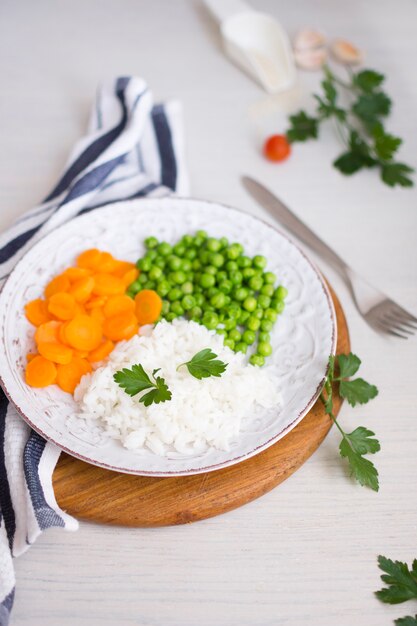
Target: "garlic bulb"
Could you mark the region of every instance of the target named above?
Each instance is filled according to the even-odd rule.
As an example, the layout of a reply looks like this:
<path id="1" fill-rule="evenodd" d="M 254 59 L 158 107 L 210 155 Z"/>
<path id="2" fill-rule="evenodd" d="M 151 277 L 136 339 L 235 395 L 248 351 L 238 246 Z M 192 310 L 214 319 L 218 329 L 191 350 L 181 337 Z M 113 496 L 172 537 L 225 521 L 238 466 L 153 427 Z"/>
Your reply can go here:
<path id="1" fill-rule="evenodd" d="M 297 64 L 301 69 L 315 70 L 320 69 L 325 62 L 327 57 L 326 40 L 323 34 L 312 29 L 307 28 L 298 32 L 294 40 L 294 57 Z"/>
<path id="2" fill-rule="evenodd" d="M 331 47 L 331 53 L 335 60 L 342 64 L 347 65 L 356 65 L 362 62 L 363 58 L 363 54 L 361 50 L 348 41 L 339 39 L 332 42 Z"/>

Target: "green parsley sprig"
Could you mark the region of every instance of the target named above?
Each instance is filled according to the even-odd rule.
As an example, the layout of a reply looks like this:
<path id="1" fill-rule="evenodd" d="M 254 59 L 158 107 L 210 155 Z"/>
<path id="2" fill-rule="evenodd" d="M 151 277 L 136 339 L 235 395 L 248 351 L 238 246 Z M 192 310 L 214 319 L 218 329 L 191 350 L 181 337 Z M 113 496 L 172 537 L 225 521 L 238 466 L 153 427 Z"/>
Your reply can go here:
<path id="1" fill-rule="evenodd" d="M 177 371 L 181 366 L 186 366 L 190 374 L 199 380 L 213 376 L 220 377 L 224 372 L 228 364 L 218 359 L 216 354 L 209 348 L 205 348 L 194 355 L 190 361 L 181 364 L 177 367 Z"/>
<path id="2" fill-rule="evenodd" d="M 384 128 L 383 121 L 390 114 L 392 100 L 380 89 L 385 77 L 374 70 L 366 69 L 356 73 L 350 71 L 348 82 L 342 80 L 325 65 L 324 70 L 325 77 L 321 83 L 323 94 L 314 94 L 317 104 L 315 116 L 310 116 L 303 110 L 289 117 L 291 125 L 286 134 L 288 142 L 299 142 L 318 138 L 319 125 L 326 120 L 333 120 L 339 135 L 346 149 L 332 164 L 345 175 L 350 175 L 364 168 L 379 168 L 381 180 L 391 187 L 397 186 L 410 187 L 414 184 L 410 176 L 414 169 L 408 165 L 394 160 L 394 156 L 402 143 L 402 139 L 388 133 Z M 340 102 L 341 88 L 351 102 L 343 107 Z"/>
<path id="3" fill-rule="evenodd" d="M 136 364 L 131 367 L 131 369 L 125 368 L 115 373 L 113 377 L 115 381 L 120 387 L 124 389 L 126 393 L 132 397 L 147 389 L 152 390 L 142 396 L 139 401 L 143 403 L 147 407 L 153 403 L 157 404 L 171 400 L 172 394 L 165 382 L 164 378 L 155 375 L 161 368 L 154 369 L 152 373 L 152 380 L 146 372 L 141 364 Z"/>
<path id="4" fill-rule="evenodd" d="M 393 604 L 397 604 L 405 602 L 411 599 L 417 600 L 417 559 L 414 560 L 410 568 L 406 563 L 399 561 L 394 561 L 381 555 L 378 558 L 378 566 L 385 574 L 381 575 L 381 580 L 388 586 L 374 592 L 378 599 L 385 603 Z M 417 615 L 414 617 L 408 616 L 395 620 L 396 626 L 417 626 Z"/>
<path id="5" fill-rule="evenodd" d="M 375 438 L 375 433 L 361 426 L 349 434 L 344 431 L 333 413 L 333 384 L 338 384 L 339 395 L 346 400 L 353 407 L 357 404 L 365 404 L 378 394 L 378 389 L 361 378 L 357 378 L 353 380 L 347 380 L 358 371 L 361 361 L 356 355 L 350 353 L 346 355 L 330 356 L 327 377 L 321 396 L 326 411 L 342 435 L 342 439 L 339 446 L 340 455 L 348 461 L 352 476 L 363 486 L 367 486 L 376 491 L 379 490 L 378 471 L 370 460 L 365 458 L 365 454 L 374 454 L 380 450 L 379 441 Z M 336 374 L 336 366 L 338 366 L 338 374 Z"/>

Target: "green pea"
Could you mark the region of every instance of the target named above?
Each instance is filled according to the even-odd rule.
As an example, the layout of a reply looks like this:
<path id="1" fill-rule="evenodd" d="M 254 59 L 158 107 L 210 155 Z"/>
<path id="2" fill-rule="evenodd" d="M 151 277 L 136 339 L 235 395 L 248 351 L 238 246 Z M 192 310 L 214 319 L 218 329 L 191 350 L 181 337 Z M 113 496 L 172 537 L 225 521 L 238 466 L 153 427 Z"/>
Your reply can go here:
<path id="1" fill-rule="evenodd" d="M 191 309 L 195 306 L 195 300 L 193 296 L 189 295 L 184 295 L 184 296 L 181 301 L 182 306 L 185 311 L 187 311 Z"/>
<path id="2" fill-rule="evenodd" d="M 201 269 L 202 267 L 201 261 L 199 259 L 195 259 L 192 263 L 192 269 L 195 271 L 197 271 Z"/>
<path id="3" fill-rule="evenodd" d="M 191 235 L 187 234 L 183 236 L 181 240 L 181 243 L 183 243 L 185 247 L 188 247 L 192 245 L 193 243 L 193 238 Z"/>
<path id="4" fill-rule="evenodd" d="M 231 301 L 231 297 L 229 295 L 225 294 L 225 305 L 226 307 L 230 305 L 232 300 Z"/>
<path id="5" fill-rule="evenodd" d="M 247 281 L 253 277 L 256 276 L 256 270 L 250 267 L 247 267 L 242 270 L 243 278 Z"/>
<path id="6" fill-rule="evenodd" d="M 223 322 L 225 330 L 228 331 L 230 331 L 237 327 L 237 319 L 233 317 L 227 317 Z"/>
<path id="7" fill-rule="evenodd" d="M 197 230 L 196 233 L 196 237 L 199 237 L 204 240 L 208 238 L 208 235 L 206 231 L 204 230 Z"/>
<path id="8" fill-rule="evenodd" d="M 191 261 L 185 258 L 184 258 L 181 263 L 181 270 L 186 273 L 190 272 L 192 269 L 192 265 Z"/>
<path id="9" fill-rule="evenodd" d="M 230 272 L 229 277 L 229 278 L 233 284 L 237 285 L 241 285 L 243 278 L 242 273 L 239 271 L 238 270 Z"/>
<path id="10" fill-rule="evenodd" d="M 168 266 L 171 270 L 176 271 L 180 269 L 182 260 L 178 256 L 174 255 L 169 255 L 166 260 Z"/>
<path id="11" fill-rule="evenodd" d="M 230 272 L 237 271 L 239 268 L 238 264 L 234 261 L 228 261 L 225 266 L 227 271 Z"/>
<path id="12" fill-rule="evenodd" d="M 250 313 L 248 311 L 242 310 L 241 311 L 237 320 L 239 325 L 244 325 L 249 318 L 250 317 Z"/>
<path id="13" fill-rule="evenodd" d="M 157 257 L 158 259 L 158 253 L 156 249 L 150 249 L 149 251 L 148 249 L 144 257 L 151 261 L 154 261 Z"/>
<path id="14" fill-rule="evenodd" d="M 143 285 L 148 281 L 148 277 L 147 273 L 143 272 L 139 275 L 139 276 L 137 280 L 141 285 L 141 288 L 143 288 Z"/>
<path id="15" fill-rule="evenodd" d="M 263 276 L 264 282 L 267 284 L 274 284 L 276 280 L 276 275 L 272 272 L 267 272 L 263 274 Z"/>
<path id="16" fill-rule="evenodd" d="M 221 248 L 221 244 L 219 240 L 211 237 L 207 239 L 206 245 L 207 249 L 211 252 L 218 252 Z"/>
<path id="17" fill-rule="evenodd" d="M 276 311 L 278 315 L 282 313 L 285 308 L 285 304 L 284 300 L 275 300 L 275 299 L 271 301 L 271 307 Z"/>
<path id="18" fill-rule="evenodd" d="M 194 297 L 196 305 L 196 306 L 201 307 L 204 303 L 205 299 L 203 295 L 200 293 L 194 293 Z"/>
<path id="19" fill-rule="evenodd" d="M 129 291 L 132 291 L 135 295 L 142 287 L 142 285 L 140 281 L 138 280 L 135 281 L 129 285 Z"/>
<path id="20" fill-rule="evenodd" d="M 158 245 L 157 250 L 160 255 L 165 257 L 166 256 L 170 255 L 172 251 L 172 246 L 166 242 L 163 242 Z"/>
<path id="21" fill-rule="evenodd" d="M 211 265 L 207 265 L 204 269 L 204 272 L 211 275 L 215 276 L 217 273 L 217 268 Z"/>
<path id="22" fill-rule="evenodd" d="M 262 320 L 261 323 L 261 330 L 270 333 L 273 327 L 273 323 L 271 321 L 267 320 Z"/>
<path id="23" fill-rule="evenodd" d="M 164 257 L 157 257 L 153 262 L 154 267 L 157 267 L 161 269 L 162 270 L 164 270 L 166 265 Z"/>
<path id="24" fill-rule="evenodd" d="M 252 264 L 251 259 L 247 256 L 243 256 L 243 255 L 238 258 L 238 264 L 239 268 L 246 268 L 251 266 Z"/>
<path id="25" fill-rule="evenodd" d="M 225 261 L 224 256 L 220 253 L 212 253 L 210 257 L 210 262 L 214 267 L 219 268 L 223 266 Z"/>
<path id="26" fill-rule="evenodd" d="M 271 298 L 265 295 L 260 294 L 258 298 L 258 304 L 260 308 L 266 309 L 270 307 L 271 302 Z"/>
<path id="27" fill-rule="evenodd" d="M 210 254 L 207 250 L 201 249 L 199 252 L 199 259 L 203 265 L 205 265 L 209 263 L 209 258 Z"/>
<path id="28" fill-rule="evenodd" d="M 181 289 L 177 287 L 172 287 L 174 288 L 171 288 L 167 295 L 168 300 L 171 302 L 178 300 L 183 296 Z"/>
<path id="29" fill-rule="evenodd" d="M 260 290 L 260 294 L 265 295 L 271 298 L 274 294 L 274 288 L 272 284 L 266 284 L 262 286 Z"/>
<path id="30" fill-rule="evenodd" d="M 241 332 L 237 329 L 236 328 L 229 331 L 228 336 L 231 339 L 235 342 L 239 342 L 241 340 L 242 336 Z"/>
<path id="31" fill-rule="evenodd" d="M 275 291 L 274 293 L 274 297 L 280 300 L 284 300 L 287 296 L 288 295 L 288 291 L 284 286 L 280 285 Z"/>
<path id="32" fill-rule="evenodd" d="M 186 248 L 182 243 L 178 243 L 173 247 L 173 251 L 178 257 L 182 258 L 185 253 Z"/>
<path id="33" fill-rule="evenodd" d="M 246 298 L 243 303 L 243 308 L 248 311 L 251 312 L 255 310 L 257 306 L 257 304 L 256 299 L 252 296 L 250 296 Z"/>
<path id="34" fill-rule="evenodd" d="M 265 363 L 265 359 L 262 355 L 256 354 L 254 354 L 250 356 L 249 361 L 252 365 L 262 367 Z"/>
<path id="35" fill-rule="evenodd" d="M 216 287 L 214 286 L 207 289 L 206 294 L 207 297 L 210 298 L 211 298 L 218 293 L 219 293 L 219 289 Z"/>
<path id="36" fill-rule="evenodd" d="M 171 322 L 178 317 L 178 315 L 171 311 L 166 315 L 166 320 L 169 322 Z"/>
<path id="37" fill-rule="evenodd" d="M 188 314 L 189 318 L 195 321 L 199 321 L 203 314 L 202 308 L 199 306 L 193 306 L 188 312 Z M 194 300 L 195 302 L 195 297 Z"/>
<path id="38" fill-rule="evenodd" d="M 194 245 L 198 248 L 200 248 L 203 244 L 205 240 L 205 239 L 197 235 L 194 238 Z"/>
<path id="39" fill-rule="evenodd" d="M 240 302 L 243 302 L 248 296 L 248 290 L 244 287 L 239 287 L 234 291 L 233 295 L 234 299 Z"/>
<path id="40" fill-rule="evenodd" d="M 191 281 L 187 281 L 181 285 L 181 289 L 184 294 L 188 295 L 193 293 L 193 291 L 194 287 L 192 282 Z"/>
<path id="41" fill-rule="evenodd" d="M 184 309 L 181 303 L 177 300 L 171 304 L 170 310 L 177 315 L 180 316 L 184 314 Z"/>
<path id="42" fill-rule="evenodd" d="M 152 262 L 149 258 L 143 257 L 136 264 L 138 268 L 139 269 L 143 272 L 148 272 L 151 270 L 152 266 Z"/>
<path id="43" fill-rule="evenodd" d="M 250 330 L 245 330 L 243 333 L 242 338 L 244 342 L 248 345 L 252 345 L 255 341 L 256 335 L 254 331 Z"/>
<path id="44" fill-rule="evenodd" d="M 232 289 L 232 285 L 231 281 L 226 279 L 217 284 L 219 284 L 219 290 L 225 294 L 229 294 L 230 293 Z"/>
<path id="45" fill-rule="evenodd" d="M 261 255 L 256 255 L 253 259 L 253 263 L 254 267 L 261 269 L 263 269 L 266 267 L 267 261 L 265 257 Z"/>
<path id="46" fill-rule="evenodd" d="M 258 341 L 261 342 L 270 342 L 270 335 L 268 332 L 261 331 L 258 335 Z"/>
<path id="47" fill-rule="evenodd" d="M 241 252 L 239 247 L 238 244 L 231 244 L 226 251 L 226 255 L 228 259 L 233 260 L 235 260 L 240 256 Z"/>
<path id="48" fill-rule="evenodd" d="M 161 297 L 165 297 L 169 292 L 171 288 L 170 284 L 167 280 L 163 279 L 158 282 L 157 287 L 157 292 Z"/>
<path id="49" fill-rule="evenodd" d="M 227 331 L 224 329 L 220 328 L 216 330 L 216 334 L 223 336 L 227 336 Z"/>
<path id="50" fill-rule="evenodd" d="M 206 311 L 203 316 L 202 320 L 204 325 L 210 330 L 214 330 L 219 322 L 218 316 L 215 312 L 207 311 Z"/>
<path id="51" fill-rule="evenodd" d="M 224 307 L 226 302 L 225 298 L 225 294 L 221 292 L 217 293 L 211 297 L 210 302 L 216 309 L 220 309 Z"/>
<path id="52" fill-rule="evenodd" d="M 161 268 L 155 266 L 155 267 L 152 268 L 149 273 L 149 278 L 152 280 L 157 280 L 162 277 L 162 272 Z"/>
<path id="53" fill-rule="evenodd" d="M 148 280 L 147 282 L 143 284 L 143 288 L 145 289 L 154 290 L 156 289 L 156 281 Z"/>
<path id="54" fill-rule="evenodd" d="M 267 308 L 265 311 L 264 315 L 264 319 L 268 320 L 272 322 L 276 322 L 277 318 L 277 313 L 274 309 L 270 308 Z"/>
<path id="55" fill-rule="evenodd" d="M 146 248 L 150 249 L 155 248 L 157 247 L 159 242 L 158 241 L 154 236 L 149 236 L 151 237 L 146 238 L 144 242 L 146 247 Z"/>
<path id="56" fill-rule="evenodd" d="M 248 283 L 251 288 L 255 291 L 259 291 L 261 288 L 263 284 L 263 280 L 261 276 L 257 275 L 256 275 L 249 279 Z"/>
<path id="57" fill-rule="evenodd" d="M 185 273 L 181 270 L 180 270 L 173 272 L 173 282 L 176 284 L 181 285 L 186 282 L 186 277 Z"/>
<path id="58" fill-rule="evenodd" d="M 231 339 L 229 337 L 225 339 L 223 343 L 224 343 L 225 346 L 231 348 L 229 349 L 234 350 L 235 344 L 235 342 Z"/>
<path id="59" fill-rule="evenodd" d="M 261 320 L 263 317 L 264 313 L 263 309 L 257 308 L 252 314 L 252 316 L 256 317 L 256 318 Z"/>
<path id="60" fill-rule="evenodd" d="M 252 331 L 256 331 L 259 329 L 261 322 L 259 319 L 253 316 L 250 316 L 246 323 L 247 328 Z"/>
<path id="61" fill-rule="evenodd" d="M 170 309 L 170 302 L 166 300 L 163 300 L 162 303 L 161 313 L 165 316 L 169 313 Z"/>
<path id="62" fill-rule="evenodd" d="M 259 342 L 257 348 L 257 353 L 262 356 L 266 357 L 272 354 L 272 347 L 270 343 L 268 342 Z"/>
<path id="63" fill-rule="evenodd" d="M 247 344 L 243 342 L 237 342 L 235 346 L 235 351 L 237 352 L 241 352 L 245 354 L 247 352 L 247 348 L 248 348 Z"/>
<path id="64" fill-rule="evenodd" d="M 227 248 L 229 244 L 229 242 L 227 238 L 223 236 L 219 240 L 220 243 L 222 248 Z"/>

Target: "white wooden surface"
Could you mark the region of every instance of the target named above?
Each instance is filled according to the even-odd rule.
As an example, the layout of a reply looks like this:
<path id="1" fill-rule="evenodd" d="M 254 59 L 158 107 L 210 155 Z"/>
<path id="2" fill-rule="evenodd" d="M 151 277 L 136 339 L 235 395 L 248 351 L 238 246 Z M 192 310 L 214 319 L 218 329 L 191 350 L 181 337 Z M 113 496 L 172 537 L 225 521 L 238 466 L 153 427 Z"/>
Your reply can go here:
<path id="1" fill-rule="evenodd" d="M 102 626 L 106 624 L 152 626 L 300 626 L 380 626 L 393 623 L 393 618 L 417 612 L 416 604 L 388 607 L 378 603 L 372 592 L 380 586 L 375 556 L 380 553 L 407 561 L 416 557 L 417 505 L 416 403 L 417 341 L 400 342 L 375 335 L 358 316 L 343 285 L 331 270 L 324 268 L 341 298 L 349 320 L 353 349 L 363 358 L 363 375 L 380 387 L 380 396 L 364 409 L 343 409 L 341 420 L 348 429 L 363 424 L 375 429 L 383 445 L 375 460 L 380 471 L 381 489 L 378 495 L 350 483 L 337 452 L 338 436 L 333 431 L 310 461 L 283 485 L 261 499 L 224 516 L 191 525 L 155 530 L 130 530 L 82 523 L 77 534 L 49 531 L 16 564 L 18 583 L 12 626 Z M 307 95 L 320 79 L 316 74 L 299 74 L 299 88 L 289 97 L 269 97 L 221 56 L 217 32 L 196 0 L 43 0 L 3 1 L 0 34 L 2 94 L 0 101 L 0 228 L 4 228 L 45 194 L 57 178 L 72 143 L 82 134 L 97 81 L 106 76 L 133 74 L 146 76 L 157 99 L 176 96 L 184 102 L 190 174 L 194 196 L 218 200 L 263 215 L 239 185 L 239 174 L 248 172 L 268 184 L 308 223 L 317 229 L 353 266 L 412 311 L 417 312 L 416 191 L 386 188 L 371 171 L 348 179 L 338 175 L 329 162 L 341 150 L 331 130 L 325 131 L 322 142 L 295 146 L 293 157 L 284 166 L 269 165 L 259 154 L 259 141 L 266 132 L 285 129 L 285 109 L 309 104 Z M 254 0 L 253 5 L 277 16 L 291 35 L 302 25 L 316 25 L 332 37 L 347 37 L 366 50 L 368 64 L 388 74 L 387 88 L 396 101 L 389 127 L 407 140 L 401 154 L 405 162 L 417 163 L 416 4 L 411 0 L 318 0 L 314 1 Z"/>

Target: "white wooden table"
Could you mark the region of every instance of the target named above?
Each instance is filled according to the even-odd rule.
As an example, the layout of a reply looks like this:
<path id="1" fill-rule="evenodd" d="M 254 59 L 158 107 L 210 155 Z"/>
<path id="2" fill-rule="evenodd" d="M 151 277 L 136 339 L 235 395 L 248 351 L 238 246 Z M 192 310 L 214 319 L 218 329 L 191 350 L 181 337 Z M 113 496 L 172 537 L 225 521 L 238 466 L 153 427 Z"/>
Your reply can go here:
<path id="1" fill-rule="evenodd" d="M 338 432 L 332 431 L 316 454 L 289 480 L 259 500 L 229 514 L 195 524 L 163 529 L 133 530 L 82 523 L 79 532 L 72 534 L 51 529 L 16 564 L 18 584 L 12 626 L 101 626 L 105 624 L 149 626 L 312 626 L 380 626 L 392 624 L 395 617 L 417 613 L 417 604 L 389 607 L 377 602 L 372 592 L 380 586 L 376 560 L 377 553 L 409 561 L 417 556 L 416 417 L 417 340 L 392 340 L 375 335 L 357 314 L 345 287 L 333 272 L 323 267 L 340 297 L 348 318 L 353 348 L 363 359 L 363 376 L 380 387 L 380 397 L 361 410 L 344 407 L 340 419 L 348 429 L 363 423 L 378 433 L 383 450 L 374 458 L 380 472 L 381 489 L 378 495 L 351 483 L 338 453 Z M 285 130 L 285 109 L 309 104 L 307 95 L 319 82 L 318 74 L 299 74 L 299 92 L 290 98 L 268 97 L 222 56 L 217 32 L 197 0 L 43 0 L 20 2 L 4 0 L 0 30 L 2 94 L 0 101 L 0 228 L 4 228 L 47 193 L 58 176 L 71 145 L 83 132 L 96 84 L 103 77 L 124 74 L 142 75 L 148 80 L 156 99 L 177 96 L 184 102 L 188 156 L 193 196 L 223 201 L 262 216 L 262 212 L 240 187 L 239 174 L 249 173 L 268 184 L 356 268 L 409 309 L 417 312 L 417 191 L 388 188 L 371 171 L 345 179 L 329 165 L 340 149 L 331 129 L 325 132 L 321 142 L 295 146 L 292 158 L 284 165 L 272 166 L 259 155 L 259 143 L 266 132 Z M 347 37 L 366 50 L 368 64 L 388 74 L 387 88 L 396 101 L 389 127 L 406 140 L 400 156 L 406 162 L 417 163 L 416 3 L 411 0 L 349 0 L 286 1 L 254 0 L 252 5 L 278 16 L 291 35 L 302 25 L 315 25 L 332 37 Z"/>

